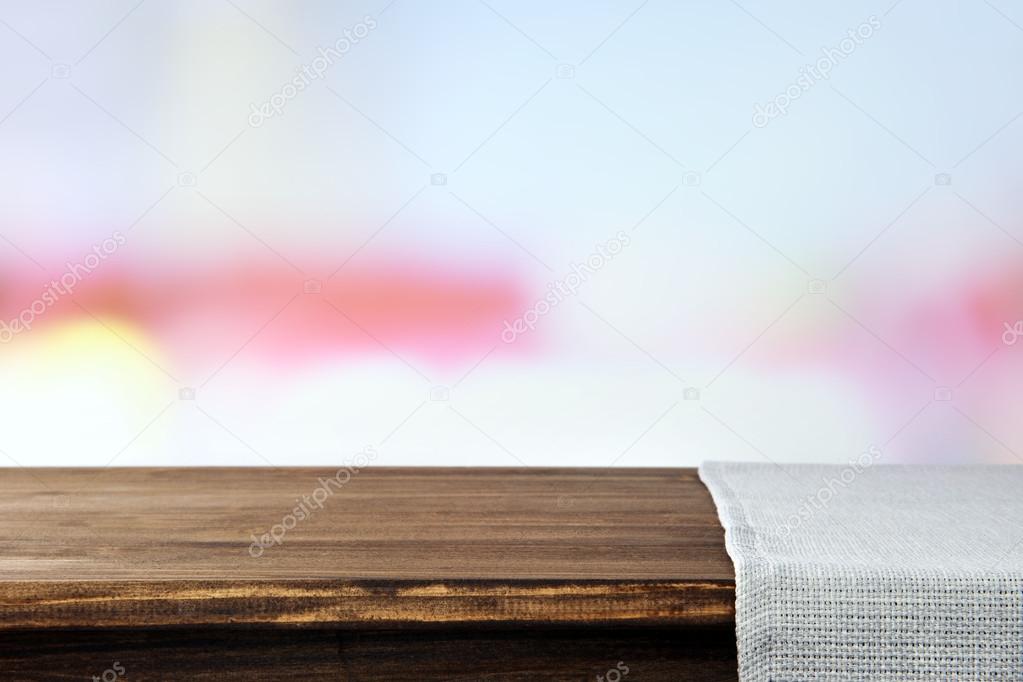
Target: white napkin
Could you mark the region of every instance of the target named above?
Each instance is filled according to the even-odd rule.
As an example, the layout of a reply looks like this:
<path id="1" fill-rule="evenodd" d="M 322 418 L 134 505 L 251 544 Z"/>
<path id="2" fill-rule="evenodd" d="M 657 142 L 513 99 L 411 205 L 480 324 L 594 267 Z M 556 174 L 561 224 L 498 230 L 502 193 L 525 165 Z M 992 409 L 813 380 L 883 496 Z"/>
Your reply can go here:
<path id="1" fill-rule="evenodd" d="M 879 466 L 872 451 L 846 466 L 704 463 L 699 472 L 713 497 L 726 533 L 726 548 L 736 567 L 739 668 L 741 682 L 832 680 L 906 681 L 927 680 L 1023 680 L 1023 466 Z"/>

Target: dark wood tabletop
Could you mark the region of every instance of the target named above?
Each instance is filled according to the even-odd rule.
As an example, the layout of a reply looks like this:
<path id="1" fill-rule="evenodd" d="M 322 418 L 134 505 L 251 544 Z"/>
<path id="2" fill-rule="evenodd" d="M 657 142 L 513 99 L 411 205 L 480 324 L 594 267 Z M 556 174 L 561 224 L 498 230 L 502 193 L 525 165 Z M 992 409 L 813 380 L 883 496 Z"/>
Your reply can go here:
<path id="1" fill-rule="evenodd" d="M 291 469 L 4 469 L 0 482 L 0 678 L 26 680 L 100 679 L 289 680 L 712 680 L 734 682 L 736 675 L 734 629 L 734 577 L 713 503 L 693 469 L 541 469 L 369 468 L 361 470 Z"/>
<path id="2" fill-rule="evenodd" d="M 1 628 L 54 627 L 74 623 L 100 626 L 235 623 L 298 625 L 400 625 L 489 622 L 495 623 L 627 621 L 658 625 L 730 623 L 734 616 L 734 578 L 713 504 L 693 469 L 367 469 L 341 473 L 324 469 L 7 469 L 0 477 L 0 548 Z M 260 540 L 276 526 L 277 539 Z"/>

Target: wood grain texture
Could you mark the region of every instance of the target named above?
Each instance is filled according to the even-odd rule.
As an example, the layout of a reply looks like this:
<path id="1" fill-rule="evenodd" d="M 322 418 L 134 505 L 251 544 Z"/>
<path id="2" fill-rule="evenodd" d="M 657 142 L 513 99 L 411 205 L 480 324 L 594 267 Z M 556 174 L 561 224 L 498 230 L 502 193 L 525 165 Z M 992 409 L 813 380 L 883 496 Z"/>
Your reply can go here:
<path id="1" fill-rule="evenodd" d="M 0 679 L 22 682 L 66 682 L 98 679 L 104 682 L 135 682 L 161 680 L 208 682 L 227 680 L 271 681 L 337 680 L 352 679 L 343 671 L 337 632 L 312 630 L 261 632 L 250 629 L 166 630 L 115 630 L 54 630 L 0 633 Z"/>
<path id="2" fill-rule="evenodd" d="M 0 633 L 0 672 L 3 678 L 25 682 L 101 679 L 131 681 L 188 680 L 197 682 L 230 681 L 343 680 L 355 682 L 424 682 L 441 681 L 536 682 L 613 680 L 655 682 L 738 682 L 734 638 L 716 633 L 653 629 L 632 630 L 516 631 L 360 632 L 230 629 L 38 631 L 30 633 Z M 116 677 L 115 665 L 124 673 Z M 620 676 L 607 674 L 614 669 Z"/>
<path id="3" fill-rule="evenodd" d="M 451 680 L 465 682 L 503 680 L 519 682 L 553 681 L 593 682 L 597 680 L 628 682 L 738 682 L 735 640 L 731 633 L 669 630 L 617 630 L 603 632 L 592 629 L 585 631 L 463 633 L 449 632 L 421 635 L 378 633 L 342 635 L 340 648 L 346 679 L 361 681 L 417 682 L 421 680 Z"/>
<path id="4" fill-rule="evenodd" d="M 4 469 L 0 475 L 0 610 L 0 629 L 79 627 L 134 627 L 260 624 L 287 627 L 401 628 L 482 624 L 489 626 L 616 624 L 646 626 L 731 626 L 734 618 L 734 577 L 713 503 L 692 469 L 363 469 L 341 485 L 332 484 L 322 505 L 254 559 L 250 554 L 251 539 L 268 531 L 337 472 L 318 469 L 145 469 Z"/>

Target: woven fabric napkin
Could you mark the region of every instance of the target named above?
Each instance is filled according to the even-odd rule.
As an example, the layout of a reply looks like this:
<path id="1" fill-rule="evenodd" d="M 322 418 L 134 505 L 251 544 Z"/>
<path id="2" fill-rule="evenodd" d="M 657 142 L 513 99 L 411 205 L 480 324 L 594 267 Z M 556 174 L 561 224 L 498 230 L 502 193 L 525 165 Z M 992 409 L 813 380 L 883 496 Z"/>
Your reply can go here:
<path id="1" fill-rule="evenodd" d="M 911 681 L 922 680 L 1023 680 L 1023 466 L 877 466 L 877 452 L 869 452 L 847 466 L 705 463 L 699 473 L 711 492 L 726 533 L 726 548 L 736 567 L 736 612 L 740 678 L 741 682 L 832 680 Z"/>

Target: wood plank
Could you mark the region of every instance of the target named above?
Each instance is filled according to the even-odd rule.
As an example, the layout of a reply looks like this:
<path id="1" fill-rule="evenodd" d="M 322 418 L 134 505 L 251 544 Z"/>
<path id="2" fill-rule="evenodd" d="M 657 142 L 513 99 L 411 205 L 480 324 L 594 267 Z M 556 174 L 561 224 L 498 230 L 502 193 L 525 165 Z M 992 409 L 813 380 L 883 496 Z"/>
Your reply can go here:
<path id="1" fill-rule="evenodd" d="M 476 682 L 481 680 L 527 682 L 539 681 L 608 682 L 650 681 L 659 682 L 739 682 L 734 635 L 730 632 L 679 630 L 623 630 L 603 631 L 591 629 L 586 631 L 520 632 L 446 632 L 422 634 L 360 633 L 341 636 L 342 667 L 348 679 L 360 681 L 417 682 L 421 680 Z"/>
<path id="2" fill-rule="evenodd" d="M 711 499 L 692 469 L 449 469 L 368 468 L 325 485 L 331 494 L 316 493 L 336 471 L 319 469 L 140 469 L 4 469 L 0 477 L 0 609 L 0 629 L 82 626 L 131 626 L 260 624 L 285 626 L 406 627 L 480 623 L 491 625 L 616 623 L 649 626 L 730 625 L 734 618 L 734 576 Z M 285 532 L 281 544 L 253 548 L 252 543 L 301 503 L 320 496 L 323 505 Z"/>
<path id="3" fill-rule="evenodd" d="M 272 681 L 289 680 L 347 680 L 355 682 L 507 681 L 535 682 L 611 680 L 737 682 L 734 638 L 717 633 L 652 629 L 625 631 L 599 630 L 504 631 L 366 632 L 351 633 L 322 630 L 272 630 L 246 628 L 220 629 L 41 631 L 26 633 L 0 633 L 0 670 L 5 678 L 30 682 L 99 679 L 116 680 Z"/>
<path id="4" fill-rule="evenodd" d="M 116 630 L 55 630 L 0 633 L 0 673 L 2 679 L 23 682 L 48 682 L 98 680 L 118 682 L 165 680 L 208 682 L 226 680 L 274 681 L 343 680 L 338 633 L 329 631 L 308 630 L 300 632 L 275 631 L 269 633 L 251 629 L 169 630 Z"/>

